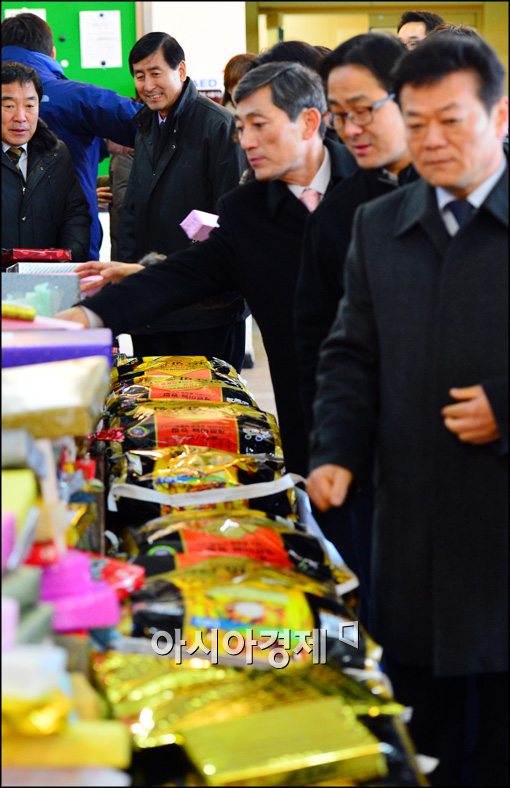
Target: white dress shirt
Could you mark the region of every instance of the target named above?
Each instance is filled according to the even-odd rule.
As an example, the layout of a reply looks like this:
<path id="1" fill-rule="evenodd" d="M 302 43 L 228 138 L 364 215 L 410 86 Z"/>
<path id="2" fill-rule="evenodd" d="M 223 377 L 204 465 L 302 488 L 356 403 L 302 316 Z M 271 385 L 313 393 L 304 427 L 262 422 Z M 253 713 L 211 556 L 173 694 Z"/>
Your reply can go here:
<path id="1" fill-rule="evenodd" d="M 324 159 L 319 169 L 310 183 L 305 186 L 291 184 L 287 184 L 289 189 L 299 200 L 304 191 L 307 189 L 313 189 L 320 193 L 322 199 L 328 187 L 331 177 L 331 158 L 328 150 L 324 146 Z"/>
<path id="2" fill-rule="evenodd" d="M 26 182 L 27 174 L 27 167 L 28 159 L 27 148 L 28 142 L 18 146 L 11 145 L 2 141 L 2 148 L 4 153 L 12 147 L 20 147 L 24 151 L 19 160 L 19 166 L 22 174 Z"/>
<path id="3" fill-rule="evenodd" d="M 452 236 L 456 234 L 459 228 L 458 223 L 451 210 L 446 207 L 449 202 L 458 198 L 450 192 L 441 187 L 436 187 L 436 196 L 439 209 L 444 223 L 449 234 Z M 477 187 L 474 191 L 470 193 L 466 199 L 475 209 L 479 208 L 485 200 L 507 167 L 506 157 L 505 156 L 503 162 L 496 172 Z"/>

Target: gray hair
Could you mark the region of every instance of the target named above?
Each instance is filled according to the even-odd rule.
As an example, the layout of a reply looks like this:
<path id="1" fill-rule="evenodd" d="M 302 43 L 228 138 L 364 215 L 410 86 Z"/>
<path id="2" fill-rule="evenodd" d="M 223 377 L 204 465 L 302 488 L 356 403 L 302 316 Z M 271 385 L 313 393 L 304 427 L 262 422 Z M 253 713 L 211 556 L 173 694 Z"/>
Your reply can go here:
<path id="1" fill-rule="evenodd" d="M 327 112 L 327 104 L 322 83 L 319 75 L 309 68 L 298 63 L 285 61 L 267 63 L 250 70 L 240 81 L 235 91 L 235 98 L 236 104 L 252 95 L 255 91 L 269 84 L 273 104 L 284 111 L 291 121 L 295 121 L 304 109 L 316 108 L 322 116 Z M 321 121 L 320 132 L 323 137 L 326 129 L 324 121 Z"/>

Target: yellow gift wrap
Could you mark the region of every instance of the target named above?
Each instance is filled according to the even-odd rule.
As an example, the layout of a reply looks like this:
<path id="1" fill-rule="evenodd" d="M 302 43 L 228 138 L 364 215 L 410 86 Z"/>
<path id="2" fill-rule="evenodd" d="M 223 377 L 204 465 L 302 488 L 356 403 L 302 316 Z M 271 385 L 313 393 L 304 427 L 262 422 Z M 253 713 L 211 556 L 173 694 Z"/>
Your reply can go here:
<path id="1" fill-rule="evenodd" d="M 119 722 L 107 720 L 98 721 L 81 721 L 70 725 L 59 733 L 48 736 L 7 735 L 2 740 L 2 767 L 56 767 L 63 768 L 97 766 L 124 769 L 130 765 L 131 757 L 130 739 L 128 730 Z"/>
<path id="2" fill-rule="evenodd" d="M 2 470 L 1 475 L 2 488 L 1 497 L 1 504 L 2 512 L 11 512 L 15 515 L 16 530 L 19 534 L 25 523 L 30 509 L 35 505 L 38 494 L 38 487 L 35 474 L 31 470 L 25 469 L 18 470 Z"/>
<path id="3" fill-rule="evenodd" d="M 2 371 L 2 428 L 23 427 L 34 437 L 55 439 L 65 436 L 83 436 L 92 432 L 100 415 L 105 397 L 109 389 L 109 364 L 104 356 L 92 356 L 83 358 L 8 368 Z"/>

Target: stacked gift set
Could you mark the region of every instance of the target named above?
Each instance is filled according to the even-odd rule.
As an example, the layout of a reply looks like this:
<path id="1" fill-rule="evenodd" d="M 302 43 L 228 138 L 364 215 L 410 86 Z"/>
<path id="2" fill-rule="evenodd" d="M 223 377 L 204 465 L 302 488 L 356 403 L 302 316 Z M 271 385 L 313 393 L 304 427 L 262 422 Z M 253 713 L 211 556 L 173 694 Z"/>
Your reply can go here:
<path id="1" fill-rule="evenodd" d="M 35 776 L 43 785 L 424 785 L 403 721 L 404 709 L 395 700 L 380 666 L 381 651 L 358 622 L 352 602 L 357 580 L 314 521 L 299 477 L 286 473 L 276 419 L 259 409 L 243 380 L 226 361 L 202 357 L 129 358 L 113 353 L 109 330 L 82 331 L 71 325 L 54 325 L 51 317 L 34 317 L 28 303 L 12 305 L 3 327 L 2 492 L 3 771 L 6 784 L 30 785 Z"/>

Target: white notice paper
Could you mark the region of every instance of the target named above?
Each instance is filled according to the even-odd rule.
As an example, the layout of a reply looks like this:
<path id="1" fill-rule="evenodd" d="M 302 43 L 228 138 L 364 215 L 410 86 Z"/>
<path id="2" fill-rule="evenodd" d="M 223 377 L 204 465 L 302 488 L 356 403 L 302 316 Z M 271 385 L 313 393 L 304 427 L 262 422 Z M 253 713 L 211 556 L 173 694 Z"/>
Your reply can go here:
<path id="1" fill-rule="evenodd" d="M 5 9 L 4 14 L 4 19 L 10 18 L 15 16 L 21 13 L 26 13 L 28 12 L 37 16 L 45 21 L 46 21 L 46 8 L 31 8 L 23 7 L 19 8 Z"/>
<path id="2" fill-rule="evenodd" d="M 105 68 L 122 67 L 121 28 L 120 10 L 112 11 L 79 11 L 80 32 L 81 68 Z"/>

